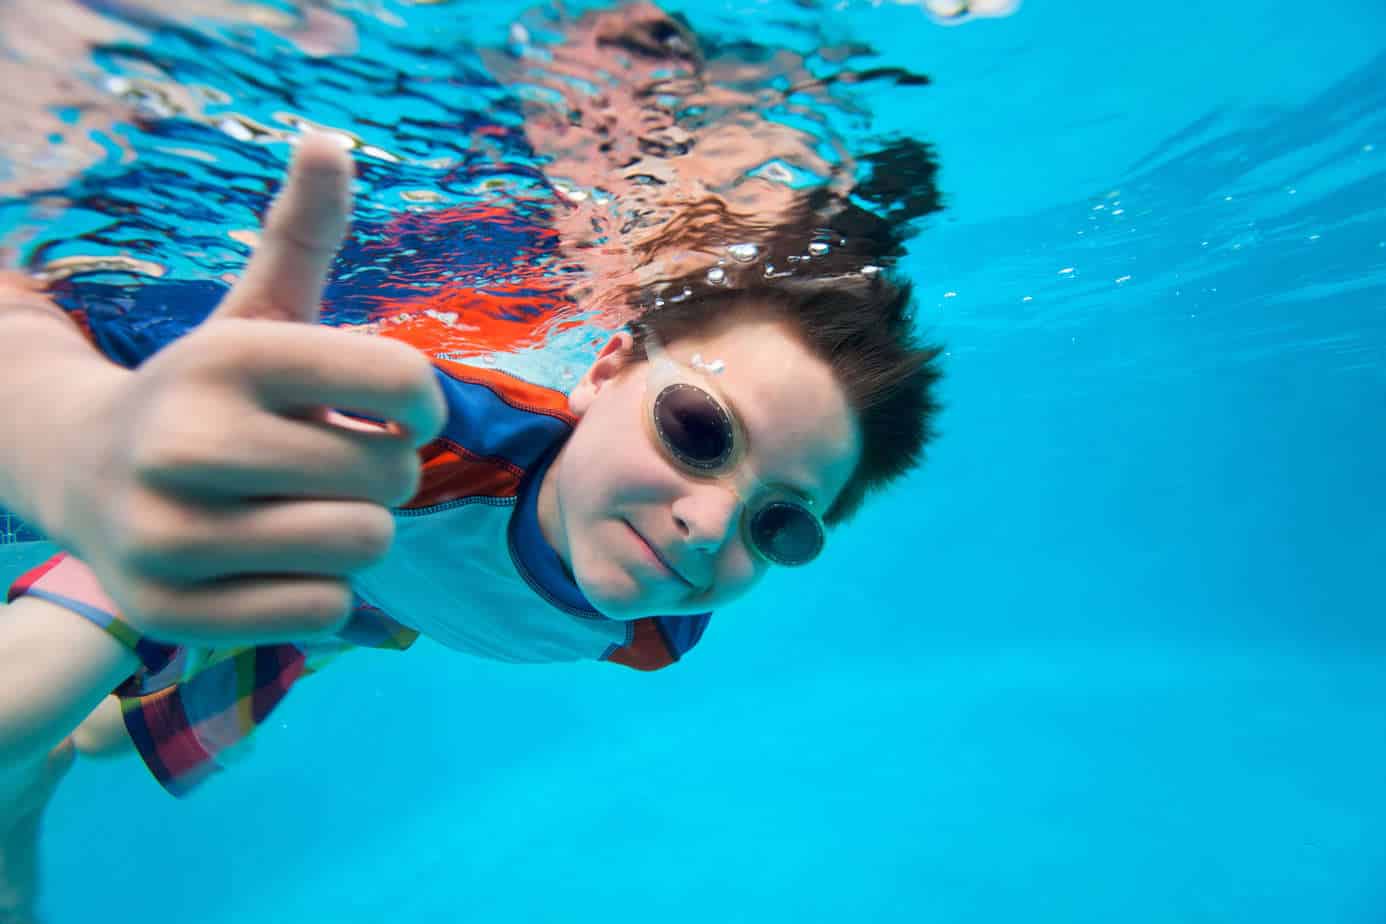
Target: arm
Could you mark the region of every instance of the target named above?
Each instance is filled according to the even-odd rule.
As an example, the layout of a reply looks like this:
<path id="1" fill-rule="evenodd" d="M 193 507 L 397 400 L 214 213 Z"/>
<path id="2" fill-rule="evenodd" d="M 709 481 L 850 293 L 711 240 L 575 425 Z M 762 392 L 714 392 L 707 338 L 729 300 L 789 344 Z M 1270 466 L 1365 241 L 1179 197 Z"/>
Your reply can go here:
<path id="1" fill-rule="evenodd" d="M 0 768 L 24 767 L 42 758 L 76 728 L 108 693 L 139 666 L 134 654 L 99 627 L 63 607 L 37 597 L 25 596 L 0 609 L 0 677 L 6 678 L 0 694 Z"/>

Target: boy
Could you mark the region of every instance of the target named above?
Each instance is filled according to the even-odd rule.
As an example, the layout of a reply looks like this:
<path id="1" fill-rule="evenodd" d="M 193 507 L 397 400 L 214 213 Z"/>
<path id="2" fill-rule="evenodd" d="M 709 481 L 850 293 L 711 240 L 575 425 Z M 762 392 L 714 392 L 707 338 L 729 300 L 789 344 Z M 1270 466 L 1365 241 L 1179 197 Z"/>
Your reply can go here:
<path id="1" fill-rule="evenodd" d="M 5 419 L 0 437 L 0 498 L 77 555 L 57 558 L 17 581 L 0 623 L 0 795 L 24 817 L 0 820 L 0 872 L 16 917 L 29 912 L 37 815 L 75 747 L 99 753 L 129 738 L 169 791 L 180 795 L 217 770 L 297 679 L 348 645 L 405 648 L 419 633 L 477 655 L 528 662 L 595 658 L 650 670 L 672 663 L 697 642 L 711 610 L 742 595 L 773 564 L 804 565 L 822 551 L 826 525 L 845 520 L 870 490 L 911 468 L 928 436 L 938 350 L 913 343 L 904 291 L 868 272 L 813 288 L 775 282 L 706 291 L 647 312 L 633 329 L 615 334 L 567 397 L 500 374 L 435 360 L 396 342 L 287 321 L 313 322 L 323 279 L 345 228 L 351 161 L 326 137 L 306 136 L 247 273 L 203 326 L 129 373 L 98 360 L 54 309 L 14 286 L 0 305 L 0 354 L 10 406 L 51 406 L 41 419 Z M 244 710 L 225 700 L 226 673 L 258 683 Z"/>

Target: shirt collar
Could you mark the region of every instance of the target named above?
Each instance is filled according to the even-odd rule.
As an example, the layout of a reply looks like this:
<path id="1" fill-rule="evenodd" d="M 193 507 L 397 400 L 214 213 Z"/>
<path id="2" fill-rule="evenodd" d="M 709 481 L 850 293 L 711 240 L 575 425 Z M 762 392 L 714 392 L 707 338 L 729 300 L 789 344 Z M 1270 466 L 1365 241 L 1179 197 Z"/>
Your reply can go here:
<path id="1" fill-rule="evenodd" d="M 544 595 L 568 609 L 590 618 L 608 619 L 592 606 L 568 572 L 556 552 L 543 536 L 538 517 L 538 493 L 543 480 L 564 441 L 559 441 L 529 471 L 520 485 L 517 505 L 511 519 L 511 543 L 517 558 L 517 563 Z"/>

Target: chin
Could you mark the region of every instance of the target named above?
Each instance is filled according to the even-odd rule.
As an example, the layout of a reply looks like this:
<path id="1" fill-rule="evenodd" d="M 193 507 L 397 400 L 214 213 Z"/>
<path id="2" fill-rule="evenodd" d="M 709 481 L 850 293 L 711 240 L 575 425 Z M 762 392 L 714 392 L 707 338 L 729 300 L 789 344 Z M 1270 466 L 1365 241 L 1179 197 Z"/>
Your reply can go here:
<path id="1" fill-rule="evenodd" d="M 712 602 L 700 601 L 696 603 L 667 601 L 662 603 L 656 601 L 650 602 L 638 599 L 600 599 L 588 594 L 588 599 L 597 610 L 609 619 L 620 621 L 631 621 L 654 616 L 670 616 L 687 615 L 708 612 L 714 608 Z"/>
<path id="2" fill-rule="evenodd" d="M 585 581 L 582 575 L 577 575 L 577 585 L 591 605 L 606 618 L 619 621 L 632 621 L 659 614 L 658 604 L 647 601 L 641 587 L 627 576 L 620 575 L 611 580 Z"/>
<path id="3" fill-rule="evenodd" d="M 607 618 L 616 621 L 634 621 L 651 616 L 663 614 L 662 610 L 657 606 L 643 605 L 637 601 L 633 602 L 623 601 L 599 600 L 589 596 L 589 601 L 597 611 Z"/>

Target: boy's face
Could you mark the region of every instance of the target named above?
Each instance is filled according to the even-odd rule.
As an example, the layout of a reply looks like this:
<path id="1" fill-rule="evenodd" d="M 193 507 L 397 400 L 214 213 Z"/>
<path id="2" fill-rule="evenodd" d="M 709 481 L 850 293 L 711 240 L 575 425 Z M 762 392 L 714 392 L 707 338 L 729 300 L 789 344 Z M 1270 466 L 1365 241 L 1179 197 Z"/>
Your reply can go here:
<path id="1" fill-rule="evenodd" d="M 569 396 L 570 409 L 582 418 L 541 484 L 538 508 L 541 529 L 595 609 L 613 619 L 634 619 L 652 615 L 705 612 L 744 594 L 770 568 L 745 542 L 740 523 L 745 504 L 733 491 L 734 482 L 693 478 L 671 462 L 646 425 L 648 363 L 630 363 L 631 334 L 622 331 L 610 340 Z M 748 442 L 746 460 L 761 482 L 787 486 L 805 493 L 821 517 L 847 483 L 861 453 L 856 418 L 828 366 L 798 343 L 779 322 L 751 319 L 666 345 L 668 354 L 684 366 L 698 353 L 706 363 L 722 362 L 723 371 L 709 379 L 733 407 Z"/>

